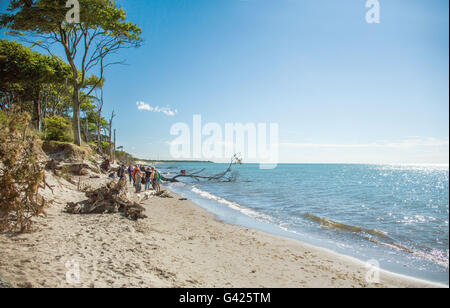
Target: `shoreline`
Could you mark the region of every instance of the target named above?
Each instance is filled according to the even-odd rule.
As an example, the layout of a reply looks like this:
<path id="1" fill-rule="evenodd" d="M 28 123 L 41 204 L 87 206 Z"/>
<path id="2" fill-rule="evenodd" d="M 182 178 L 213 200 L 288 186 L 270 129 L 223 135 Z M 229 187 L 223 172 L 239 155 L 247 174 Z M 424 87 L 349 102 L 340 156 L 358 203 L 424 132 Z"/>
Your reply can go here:
<path id="1" fill-rule="evenodd" d="M 297 245 L 302 248 L 304 248 L 321 253 L 337 260 L 342 260 L 345 262 L 353 263 L 355 267 L 366 268 L 366 263 L 355 257 L 339 253 L 327 248 L 322 247 L 307 243 L 300 240 L 255 229 L 245 227 L 245 226 L 236 225 L 225 222 L 219 219 L 212 213 L 200 205 L 194 202 L 189 200 L 191 204 L 212 217 L 217 223 L 245 230 L 251 230 L 251 232 L 260 234 L 263 237 L 271 237 L 275 240 L 279 241 L 283 241 Z M 415 287 L 416 284 L 422 287 L 441 288 L 449 288 L 449 286 L 444 284 L 414 277 L 390 271 L 380 268 L 380 277 L 382 277 L 381 285 L 385 283 L 394 284 L 400 282 L 410 285 L 407 287 Z M 168 188 L 164 187 L 174 195 L 181 199 L 182 197 Z"/>
<path id="2" fill-rule="evenodd" d="M 189 199 L 192 203 L 214 217 L 214 219 L 227 225 L 249 229 L 259 232 L 265 235 L 296 242 L 303 246 L 308 247 L 313 250 L 321 250 L 329 254 L 333 254 L 338 258 L 347 258 L 350 262 L 354 262 L 360 266 L 368 266 L 366 262 L 356 256 L 347 254 L 343 252 L 339 252 L 327 247 L 322 246 L 309 242 L 303 240 L 294 236 L 289 236 L 290 231 L 280 229 L 275 224 L 269 228 L 263 226 L 269 223 L 262 223 L 262 227 L 257 227 L 258 223 L 253 217 L 248 217 L 244 214 L 245 217 L 256 222 L 248 225 L 230 222 L 217 216 L 214 212 L 209 210 L 208 207 Z M 449 288 L 449 285 L 444 282 L 435 281 L 402 273 L 380 267 L 379 270 L 385 274 L 415 281 L 424 284 L 430 284 L 440 288 Z M 188 197 L 183 194 L 183 192 L 178 191 L 174 192 L 170 188 L 166 188 L 174 194 L 181 195 L 183 197 Z M 274 231 L 279 230 L 279 232 Z"/>
<path id="3" fill-rule="evenodd" d="M 224 223 L 200 206 L 168 190 L 172 198 L 151 197 L 143 202 L 148 218 L 134 222 L 118 214 L 71 215 L 64 212 L 66 202 L 77 202 L 85 199 L 84 194 L 78 191 L 74 185 L 49 174 L 47 181 L 54 186 L 55 195 L 46 188 L 42 193 L 54 203 L 47 210 L 48 217 L 36 219 L 36 233 L 14 235 L 0 234 L 0 275 L 11 287 L 70 287 L 97 288 L 101 287 L 158 288 L 309 288 L 317 287 L 332 288 L 362 287 L 366 288 L 405 287 L 449 288 L 442 285 L 380 270 L 380 284 L 367 284 L 365 277 L 367 270 L 364 263 L 356 259 L 296 240 Z M 79 264 L 80 283 L 70 284 L 66 279 L 72 260 Z M 105 177 L 98 179 L 83 179 L 83 183 L 92 187 L 102 185 L 110 180 Z"/>

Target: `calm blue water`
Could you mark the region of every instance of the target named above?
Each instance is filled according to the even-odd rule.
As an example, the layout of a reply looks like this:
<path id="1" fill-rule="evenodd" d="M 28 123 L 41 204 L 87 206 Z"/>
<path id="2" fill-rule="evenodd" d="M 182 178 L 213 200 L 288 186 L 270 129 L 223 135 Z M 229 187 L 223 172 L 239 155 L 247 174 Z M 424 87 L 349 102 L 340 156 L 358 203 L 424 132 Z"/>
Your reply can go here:
<path id="1" fill-rule="evenodd" d="M 260 170 L 258 165 L 232 166 L 237 180 L 233 182 L 193 182 L 182 184 L 170 184 L 170 188 L 200 205 L 217 216 L 222 221 L 297 239 L 366 261 L 376 259 L 384 269 L 415 277 L 448 284 L 449 280 L 449 166 L 342 165 L 279 165 L 275 170 Z M 226 169 L 227 165 L 221 164 L 168 164 L 160 166 L 163 173 L 176 174 L 182 169 L 190 171 L 206 168 L 204 174 L 216 174 Z"/>

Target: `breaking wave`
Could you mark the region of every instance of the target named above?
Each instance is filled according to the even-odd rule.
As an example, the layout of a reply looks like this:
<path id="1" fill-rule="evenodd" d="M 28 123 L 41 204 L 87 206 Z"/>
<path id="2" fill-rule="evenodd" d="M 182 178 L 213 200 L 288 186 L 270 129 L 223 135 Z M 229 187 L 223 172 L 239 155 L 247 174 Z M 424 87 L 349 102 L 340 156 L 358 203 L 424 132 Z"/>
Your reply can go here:
<path id="1" fill-rule="evenodd" d="M 248 216 L 253 218 L 262 219 L 266 221 L 271 221 L 272 219 L 270 216 L 263 214 L 242 206 L 235 202 L 229 201 L 223 198 L 217 196 L 205 191 L 201 190 L 194 186 L 191 191 L 207 199 L 213 200 L 219 203 L 227 205 L 230 208 L 238 211 Z"/>

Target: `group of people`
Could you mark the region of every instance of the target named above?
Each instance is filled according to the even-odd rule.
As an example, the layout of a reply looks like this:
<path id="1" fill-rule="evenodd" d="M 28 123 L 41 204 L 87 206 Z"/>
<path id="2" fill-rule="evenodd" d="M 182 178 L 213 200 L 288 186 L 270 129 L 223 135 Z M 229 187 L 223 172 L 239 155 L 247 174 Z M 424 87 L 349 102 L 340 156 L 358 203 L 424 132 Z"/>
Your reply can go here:
<path id="1" fill-rule="evenodd" d="M 151 188 L 157 192 L 161 191 L 160 185 L 161 179 L 161 175 L 157 169 L 153 167 L 149 167 L 137 166 L 133 167 L 131 164 L 127 169 L 125 165 L 122 165 L 119 169 L 117 174 L 120 179 L 124 178 L 126 174 L 128 174 L 129 180 L 135 187 L 137 193 L 141 192 L 143 184 L 144 186 L 145 192 Z"/>

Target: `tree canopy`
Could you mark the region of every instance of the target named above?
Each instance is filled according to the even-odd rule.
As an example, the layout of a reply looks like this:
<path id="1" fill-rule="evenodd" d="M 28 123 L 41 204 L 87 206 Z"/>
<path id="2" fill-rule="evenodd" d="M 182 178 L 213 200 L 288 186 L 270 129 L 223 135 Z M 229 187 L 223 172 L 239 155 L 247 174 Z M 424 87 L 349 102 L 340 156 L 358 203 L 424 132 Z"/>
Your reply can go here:
<path id="1" fill-rule="evenodd" d="M 80 118 L 80 91 L 87 86 L 89 72 L 98 66 L 100 71 L 98 82 L 87 91 L 88 96 L 98 86 L 103 78 L 104 69 L 110 65 L 120 63 L 116 62 L 105 63 L 105 58 L 109 55 L 113 54 L 124 48 L 138 47 L 142 41 L 141 35 L 142 31 L 138 26 L 126 20 L 126 12 L 112 0 L 79 0 L 80 6 L 80 24 L 71 24 L 67 22 L 66 17 L 68 10 L 66 6 L 66 0 L 11 0 L 7 12 L 0 16 L 0 25 L 9 29 L 12 34 L 20 35 L 24 40 L 28 40 L 46 50 L 49 54 L 53 55 L 53 45 L 58 44 L 63 47 L 68 62 L 72 69 L 71 81 L 73 88 L 73 119 L 75 140 L 76 144 L 81 145 Z"/>
<path id="2" fill-rule="evenodd" d="M 33 119 L 37 128 L 40 128 L 40 123 L 42 119 L 42 114 L 43 100 L 49 101 L 49 96 L 54 94 L 55 87 L 62 87 L 65 82 L 72 74 L 71 68 L 60 57 L 53 57 L 35 52 L 19 43 L 2 39 L 0 41 L 0 78 L 1 108 L 11 107 L 13 105 L 17 105 L 33 114 Z"/>
<path id="3" fill-rule="evenodd" d="M 64 118 L 69 119 L 69 113 L 72 109 L 72 100 L 73 86 L 66 81 L 72 76 L 72 68 L 60 58 L 42 54 L 17 42 L 4 39 L 0 39 L 0 110 L 10 110 L 14 107 L 18 107 L 22 110 L 31 114 L 35 128 L 40 129 L 43 122 L 45 138 L 60 135 L 48 131 L 50 127 L 60 128 L 61 125 L 48 126 L 54 122 L 45 120 L 58 118 L 60 123 Z M 97 106 L 98 98 L 80 91 L 80 110 L 84 113 L 85 137 L 107 130 L 109 124 L 101 115 L 101 111 Z M 86 86 L 89 90 L 94 84 L 102 88 L 105 80 L 93 75 L 86 79 Z M 74 139 L 60 138 L 65 141 Z"/>
<path id="4" fill-rule="evenodd" d="M 9 83 L 18 83 L 22 84 L 27 83 L 55 83 L 62 82 L 72 74 L 71 68 L 59 57 L 53 57 L 35 52 L 29 48 L 19 43 L 13 41 L 9 41 L 5 39 L 0 39 L 0 55 L 2 56 L 0 59 L 0 81 L 2 85 L 6 85 Z"/>

